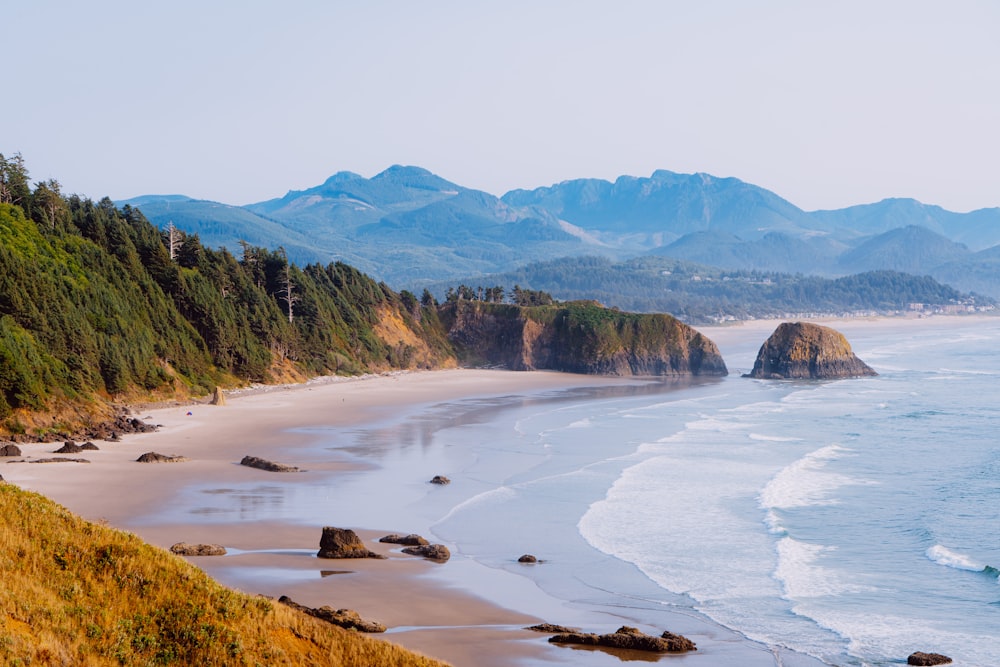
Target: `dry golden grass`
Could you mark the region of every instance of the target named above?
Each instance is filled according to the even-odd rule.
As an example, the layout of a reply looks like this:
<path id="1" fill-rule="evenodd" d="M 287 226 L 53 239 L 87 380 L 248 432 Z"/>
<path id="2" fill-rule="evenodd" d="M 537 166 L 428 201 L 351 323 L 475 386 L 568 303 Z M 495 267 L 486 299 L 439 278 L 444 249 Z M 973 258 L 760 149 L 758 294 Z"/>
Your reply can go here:
<path id="1" fill-rule="evenodd" d="M 228 590 L 179 557 L 145 543 L 134 535 L 85 521 L 43 496 L 0 482 L 0 561 L 7 567 L 0 593 L 0 663 L 14 666 L 195 665 L 262 665 L 429 667 L 445 665 L 387 642 L 330 625 L 263 598 Z"/>

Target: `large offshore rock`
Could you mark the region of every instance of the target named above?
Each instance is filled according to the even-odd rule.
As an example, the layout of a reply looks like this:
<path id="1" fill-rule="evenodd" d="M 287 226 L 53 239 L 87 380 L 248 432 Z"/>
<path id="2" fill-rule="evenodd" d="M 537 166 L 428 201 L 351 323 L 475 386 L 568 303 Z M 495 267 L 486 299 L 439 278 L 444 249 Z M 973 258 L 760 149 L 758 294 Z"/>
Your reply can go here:
<path id="1" fill-rule="evenodd" d="M 878 374 L 854 354 L 849 343 L 841 333 L 829 327 L 803 322 L 782 323 L 761 347 L 749 377 L 765 379 L 827 379 L 874 376 Z"/>

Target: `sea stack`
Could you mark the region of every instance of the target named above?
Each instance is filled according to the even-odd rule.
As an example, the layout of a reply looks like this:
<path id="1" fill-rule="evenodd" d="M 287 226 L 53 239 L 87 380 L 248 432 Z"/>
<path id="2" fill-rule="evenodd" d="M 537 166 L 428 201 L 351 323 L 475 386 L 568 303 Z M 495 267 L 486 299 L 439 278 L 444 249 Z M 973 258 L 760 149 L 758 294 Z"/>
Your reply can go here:
<path id="1" fill-rule="evenodd" d="M 752 370 L 747 377 L 763 379 L 832 379 L 871 376 L 878 374 L 855 355 L 845 337 L 839 332 L 831 328 L 810 323 L 797 322 L 793 323 L 782 323 L 761 347 Z"/>

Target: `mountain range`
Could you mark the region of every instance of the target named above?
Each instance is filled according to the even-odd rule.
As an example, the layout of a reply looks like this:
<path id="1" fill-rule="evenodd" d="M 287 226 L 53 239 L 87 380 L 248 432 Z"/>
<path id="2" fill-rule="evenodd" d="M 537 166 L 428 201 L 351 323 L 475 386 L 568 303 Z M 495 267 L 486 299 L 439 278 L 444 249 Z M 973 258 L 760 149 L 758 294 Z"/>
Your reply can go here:
<path id="1" fill-rule="evenodd" d="M 1000 297 L 1000 207 L 959 213 L 910 199 L 893 199 L 835 210 L 805 211 L 770 191 L 738 179 L 658 170 L 649 177 L 622 176 L 615 180 L 577 179 L 531 190 L 514 190 L 499 197 L 455 184 L 419 167 L 393 166 L 369 179 L 347 170 L 333 175 L 323 184 L 256 204 L 233 206 L 176 195 L 149 195 L 117 203 L 138 207 L 153 224 L 162 227 L 170 223 L 209 246 L 234 248 L 242 241 L 261 246 L 284 248 L 297 263 L 343 261 L 395 286 L 419 287 L 432 282 L 509 271 L 527 263 L 560 257 L 603 256 L 618 260 L 650 254 L 729 270 L 761 270 L 835 277 L 866 271 L 890 270 L 930 276 L 959 289 Z"/>

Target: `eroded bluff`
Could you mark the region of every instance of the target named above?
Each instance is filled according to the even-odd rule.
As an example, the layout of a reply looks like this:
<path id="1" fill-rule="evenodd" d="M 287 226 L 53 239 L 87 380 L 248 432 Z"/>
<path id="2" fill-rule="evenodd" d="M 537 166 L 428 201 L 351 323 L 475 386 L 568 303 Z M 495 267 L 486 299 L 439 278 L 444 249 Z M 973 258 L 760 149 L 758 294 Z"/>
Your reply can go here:
<path id="1" fill-rule="evenodd" d="M 626 376 L 675 376 L 682 375 L 725 376 L 728 371 L 716 345 L 707 337 L 669 315 L 626 313 L 606 308 L 592 302 L 576 302 L 530 307 L 459 300 L 442 305 L 441 320 L 463 363 L 467 365 L 495 366 L 516 370 L 553 370 L 578 373 Z"/>

